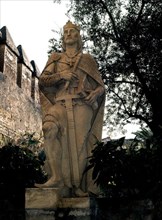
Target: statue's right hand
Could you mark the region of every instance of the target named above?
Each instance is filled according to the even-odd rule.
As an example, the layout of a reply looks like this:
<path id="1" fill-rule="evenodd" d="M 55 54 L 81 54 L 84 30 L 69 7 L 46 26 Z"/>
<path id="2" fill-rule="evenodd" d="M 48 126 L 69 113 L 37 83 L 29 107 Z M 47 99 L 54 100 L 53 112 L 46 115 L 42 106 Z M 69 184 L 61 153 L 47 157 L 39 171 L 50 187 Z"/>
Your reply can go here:
<path id="1" fill-rule="evenodd" d="M 60 76 L 62 80 L 63 79 L 67 81 L 72 81 L 70 80 L 77 79 L 78 78 L 76 74 L 68 71 L 67 70 L 63 70 L 65 71 L 60 72 Z"/>

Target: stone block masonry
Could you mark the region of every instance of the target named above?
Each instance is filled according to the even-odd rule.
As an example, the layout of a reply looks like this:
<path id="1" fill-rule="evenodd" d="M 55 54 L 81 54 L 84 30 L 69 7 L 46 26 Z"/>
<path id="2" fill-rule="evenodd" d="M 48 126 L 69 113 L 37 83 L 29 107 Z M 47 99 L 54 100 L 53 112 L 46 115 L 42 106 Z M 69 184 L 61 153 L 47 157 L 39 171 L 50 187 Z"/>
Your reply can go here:
<path id="1" fill-rule="evenodd" d="M 35 132 L 41 134 L 42 128 L 41 111 L 39 101 L 39 94 L 38 81 L 40 72 L 34 60 L 30 61 L 29 60 L 22 46 L 20 45 L 16 47 L 12 38 L 7 28 L 5 26 L 0 29 L 0 93 L 0 134 L 13 138 L 27 132 L 31 133 Z"/>

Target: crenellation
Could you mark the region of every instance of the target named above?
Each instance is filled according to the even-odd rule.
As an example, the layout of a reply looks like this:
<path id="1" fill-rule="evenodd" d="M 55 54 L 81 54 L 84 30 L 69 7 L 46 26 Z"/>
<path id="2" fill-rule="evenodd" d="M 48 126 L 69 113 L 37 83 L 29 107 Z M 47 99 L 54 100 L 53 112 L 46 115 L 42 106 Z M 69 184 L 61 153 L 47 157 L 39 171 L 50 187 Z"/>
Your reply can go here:
<path id="1" fill-rule="evenodd" d="M 16 48 L 18 48 L 19 54 L 18 61 L 17 78 L 17 82 L 18 86 L 22 89 L 24 94 L 25 94 L 29 97 L 31 97 L 31 92 L 32 78 L 32 74 L 33 70 L 32 66 L 27 57 L 24 50 L 23 49 L 21 45 L 20 45 Z"/>
<path id="2" fill-rule="evenodd" d="M 38 82 L 40 74 L 41 74 L 34 60 L 33 61 L 32 59 L 31 64 L 33 68 L 32 80 L 31 91 L 31 96 L 33 100 L 34 100 L 36 104 L 40 103 L 39 96 L 39 89 Z"/>
<path id="3" fill-rule="evenodd" d="M 0 39 L 0 71 L 4 73 L 8 79 L 10 79 L 13 84 L 13 86 L 16 85 L 15 83 L 17 79 L 17 65 L 19 53 L 17 48 L 16 47 L 14 42 L 6 26 L 5 26 L 1 28 L 1 31 L 2 35 Z"/>
<path id="4" fill-rule="evenodd" d="M 17 47 L 16 47 L 14 42 L 6 26 L 5 26 L 0 29 L 2 30 L 0 30 L 2 35 L 0 39 L 0 44 L 6 44 L 10 49 L 16 56 L 19 56 L 19 53 Z"/>
<path id="5" fill-rule="evenodd" d="M 0 39 L 0 95 L 1 99 L 0 106 L 0 133 L 10 137 L 14 137 L 21 134 L 27 132 L 31 133 L 32 132 L 41 133 L 42 129 L 41 114 L 39 100 L 39 96 L 38 81 L 40 73 L 38 68 L 33 60 L 30 62 L 21 45 L 16 47 L 7 27 L 3 27 L 0 31 L 1 32 Z"/>
<path id="6" fill-rule="evenodd" d="M 38 79 L 39 77 L 41 74 L 41 73 L 39 69 L 34 60 L 33 61 L 32 59 L 31 64 L 33 68 L 33 76 L 37 77 Z"/>
<path id="7" fill-rule="evenodd" d="M 19 52 L 19 60 L 18 61 L 19 63 L 23 63 L 32 73 L 33 69 L 33 68 L 30 61 L 29 60 L 22 46 L 23 45 L 19 45 L 17 48 Z"/>
<path id="8" fill-rule="evenodd" d="M 13 53 L 14 52 L 9 49 L 11 48 L 5 47 L 4 60 L 4 64 L 3 71 L 5 76 L 6 74 L 7 80 L 10 80 L 12 84 L 12 86 L 16 87 L 14 86 L 16 86 L 17 74 L 17 65 L 18 57 Z"/>

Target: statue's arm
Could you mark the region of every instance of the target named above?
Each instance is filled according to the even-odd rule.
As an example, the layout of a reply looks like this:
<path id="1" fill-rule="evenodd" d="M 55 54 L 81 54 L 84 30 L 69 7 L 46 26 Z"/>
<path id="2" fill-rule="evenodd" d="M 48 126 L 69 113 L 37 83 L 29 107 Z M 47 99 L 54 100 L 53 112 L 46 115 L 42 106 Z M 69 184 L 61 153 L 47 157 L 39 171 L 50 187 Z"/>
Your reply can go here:
<path id="1" fill-rule="evenodd" d="M 59 82 L 61 80 L 60 75 L 59 73 L 52 74 L 52 73 L 46 71 L 44 72 L 43 72 L 39 79 L 39 85 L 46 86 L 44 87 L 49 87 L 53 86 Z"/>
<path id="2" fill-rule="evenodd" d="M 57 62 L 61 57 L 61 55 L 57 53 L 55 53 L 55 52 L 51 54 L 42 73 L 39 79 L 39 85 L 44 87 L 48 87 L 55 86 L 55 84 L 56 84 L 62 79 L 60 75 L 60 73 L 58 73 L 56 69 L 57 69 Z"/>
<path id="3" fill-rule="evenodd" d="M 49 87 L 53 86 L 58 83 L 61 79 L 60 74 L 56 72 L 55 71 L 55 64 L 56 66 L 55 62 L 50 62 L 52 63 L 48 63 L 42 73 L 39 79 L 39 85 L 47 87 Z"/>
<path id="4" fill-rule="evenodd" d="M 59 81 L 59 84 L 62 80 L 62 82 L 69 81 L 74 80 L 72 79 L 77 79 L 77 75 L 75 73 L 71 72 L 68 71 L 70 70 L 65 70 L 59 73 L 55 73 L 53 70 L 53 74 L 50 68 L 50 70 L 45 69 L 41 75 L 39 79 L 39 85 L 45 86 L 46 87 L 50 87 L 56 85 Z"/>

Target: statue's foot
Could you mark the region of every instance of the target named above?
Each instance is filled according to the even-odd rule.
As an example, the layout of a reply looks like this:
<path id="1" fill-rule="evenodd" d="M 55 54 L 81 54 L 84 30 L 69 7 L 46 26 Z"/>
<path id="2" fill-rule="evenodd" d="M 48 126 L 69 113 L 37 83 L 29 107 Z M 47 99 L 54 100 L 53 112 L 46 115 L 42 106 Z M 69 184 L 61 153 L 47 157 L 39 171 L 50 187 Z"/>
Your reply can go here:
<path id="1" fill-rule="evenodd" d="M 76 188 L 74 192 L 75 196 L 78 197 L 88 197 L 88 193 L 83 192 L 80 188 Z"/>
<path id="2" fill-rule="evenodd" d="M 40 188 L 60 188 L 64 186 L 63 182 L 61 180 L 59 181 L 54 181 L 51 177 L 48 181 L 42 184 L 35 184 L 35 187 Z"/>

